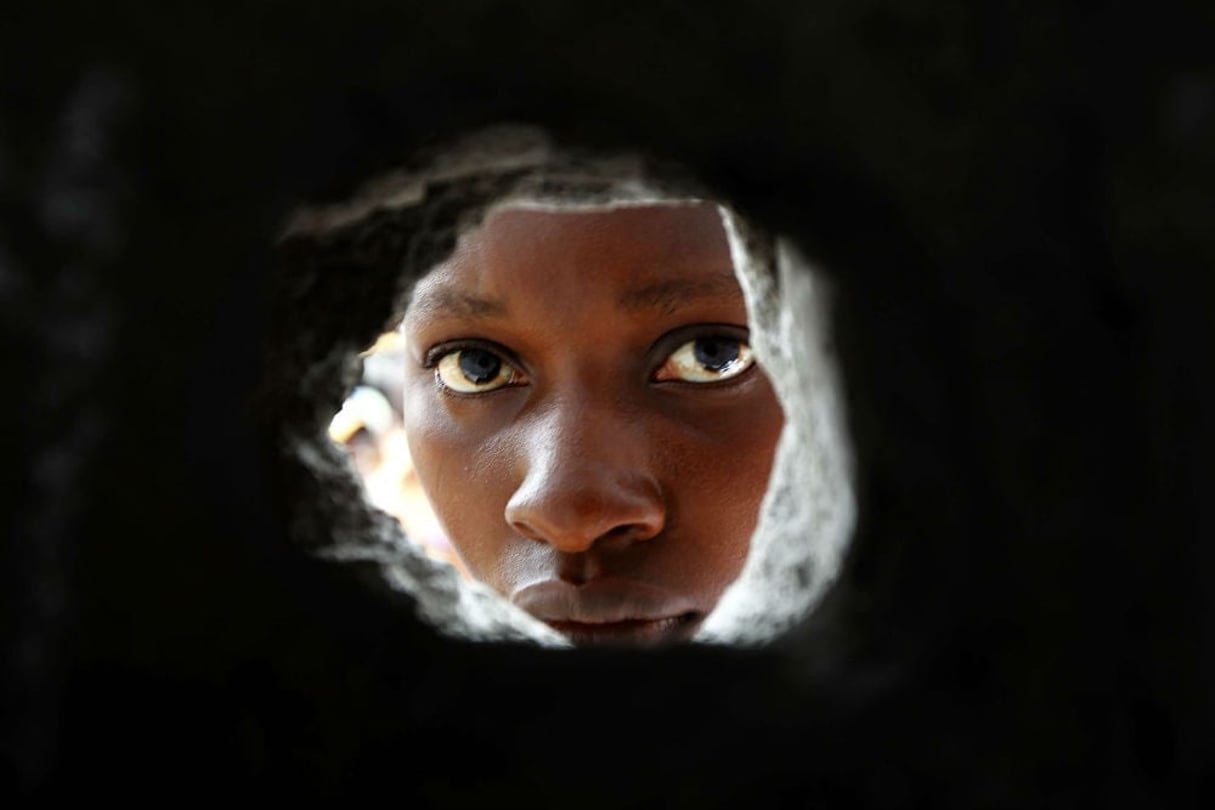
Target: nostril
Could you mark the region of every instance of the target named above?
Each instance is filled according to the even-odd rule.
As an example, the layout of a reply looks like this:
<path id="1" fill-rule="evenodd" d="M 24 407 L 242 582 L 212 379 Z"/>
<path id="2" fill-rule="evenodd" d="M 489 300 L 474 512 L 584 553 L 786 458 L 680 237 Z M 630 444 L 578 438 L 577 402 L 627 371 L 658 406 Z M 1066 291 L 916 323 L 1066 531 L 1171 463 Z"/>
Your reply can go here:
<path id="1" fill-rule="evenodd" d="M 606 532 L 601 536 L 600 540 L 605 541 L 622 538 L 630 538 L 641 533 L 642 527 L 636 524 L 632 525 L 623 525 L 615 527 Z"/>
<path id="2" fill-rule="evenodd" d="M 614 527 L 601 535 L 596 539 L 594 545 L 605 550 L 610 550 L 651 539 L 661 530 L 653 524 L 633 523 Z"/>
<path id="3" fill-rule="evenodd" d="M 525 520 L 513 519 L 508 516 L 507 522 L 516 533 L 528 539 L 542 542 L 546 542 L 544 535 Z"/>
<path id="4" fill-rule="evenodd" d="M 523 508 L 516 504 L 508 507 L 505 515 L 507 524 L 520 536 L 550 545 L 562 552 L 573 553 L 585 552 L 593 548 L 601 550 L 615 550 L 653 538 L 661 532 L 665 523 L 660 509 L 650 509 L 638 519 L 612 519 L 602 514 L 578 514 L 551 509 Z"/>

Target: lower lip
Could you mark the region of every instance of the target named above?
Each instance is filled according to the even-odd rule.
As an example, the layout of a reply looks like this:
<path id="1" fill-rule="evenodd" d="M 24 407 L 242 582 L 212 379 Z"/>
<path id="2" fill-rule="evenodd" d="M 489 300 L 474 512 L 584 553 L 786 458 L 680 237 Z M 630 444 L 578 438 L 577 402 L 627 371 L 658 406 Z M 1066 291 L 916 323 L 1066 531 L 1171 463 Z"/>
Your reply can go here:
<path id="1" fill-rule="evenodd" d="M 631 620 L 608 623 L 589 623 L 558 621 L 548 622 L 549 626 L 563 635 L 576 646 L 655 646 L 690 639 L 698 624 L 696 614 L 689 614 L 653 620 Z"/>

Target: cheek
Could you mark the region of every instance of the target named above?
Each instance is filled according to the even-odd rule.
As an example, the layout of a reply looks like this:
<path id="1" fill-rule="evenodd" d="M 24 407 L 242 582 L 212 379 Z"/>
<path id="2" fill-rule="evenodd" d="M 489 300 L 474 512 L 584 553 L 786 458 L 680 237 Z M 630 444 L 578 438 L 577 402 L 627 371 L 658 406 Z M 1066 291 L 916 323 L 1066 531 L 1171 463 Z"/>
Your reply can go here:
<path id="1" fill-rule="evenodd" d="M 446 403 L 429 376 L 424 380 L 407 382 L 404 393 L 405 429 L 415 472 L 450 542 L 474 577 L 498 588 L 501 583 L 500 563 L 506 556 L 508 540 L 504 512 L 509 495 L 509 459 L 486 438 L 492 437 L 492 428 L 484 424 L 484 416 L 471 425 Z"/>
<path id="2" fill-rule="evenodd" d="M 675 474 L 669 477 L 669 493 L 687 537 L 695 542 L 684 549 L 680 564 L 688 571 L 694 570 L 707 587 L 722 591 L 742 572 L 771 474 L 776 446 L 784 424 L 783 414 L 771 386 L 764 379 L 744 404 L 701 414 L 685 421 L 683 441 L 671 444 L 681 447 L 679 456 L 668 461 Z"/>
<path id="3" fill-rule="evenodd" d="M 457 418 L 436 385 L 429 371 L 422 371 L 407 381 L 404 390 L 404 424 L 414 465 L 428 494 L 438 507 L 453 500 L 467 499 L 467 485 L 476 470 L 476 451 L 480 438 Z"/>

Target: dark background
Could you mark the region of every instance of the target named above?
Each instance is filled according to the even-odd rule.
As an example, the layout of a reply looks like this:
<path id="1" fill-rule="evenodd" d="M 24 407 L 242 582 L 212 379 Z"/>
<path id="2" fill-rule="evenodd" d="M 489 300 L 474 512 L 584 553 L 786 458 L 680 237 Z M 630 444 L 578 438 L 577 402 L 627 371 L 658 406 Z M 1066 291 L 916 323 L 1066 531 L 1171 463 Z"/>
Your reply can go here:
<path id="1" fill-rule="evenodd" d="M 1215 238 L 1215 5 L 1195 4 L 866 2 L 587 4 L 448 1 L 442 3 L 8 4 L 0 12 L 0 292 L 3 376 L 3 782 L 15 797 L 370 797 L 421 807 L 1212 807 L 1212 513 L 1209 505 Z M 447 641 L 334 566 L 312 563 L 291 549 L 261 462 L 250 404 L 272 297 L 269 238 L 295 201 L 332 195 L 430 140 L 503 119 L 541 123 L 565 141 L 677 159 L 768 227 L 796 238 L 837 280 L 840 347 L 861 471 L 861 525 L 842 583 L 816 617 L 771 651 L 564 652 Z"/>

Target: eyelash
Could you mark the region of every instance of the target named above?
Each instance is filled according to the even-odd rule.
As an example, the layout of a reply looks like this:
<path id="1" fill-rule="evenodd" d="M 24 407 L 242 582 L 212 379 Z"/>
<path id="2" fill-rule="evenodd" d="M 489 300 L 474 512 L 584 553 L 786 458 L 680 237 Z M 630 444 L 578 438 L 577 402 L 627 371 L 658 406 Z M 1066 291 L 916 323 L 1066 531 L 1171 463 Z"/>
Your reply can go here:
<path id="1" fill-rule="evenodd" d="M 723 324 L 698 324 L 673 330 L 666 334 L 655 343 L 656 353 L 661 359 L 651 373 L 651 381 L 661 384 L 685 385 L 700 388 L 728 385 L 738 381 L 744 374 L 755 366 L 755 360 L 750 346 L 749 331 L 745 328 Z M 730 373 L 712 379 L 692 380 L 678 378 L 666 379 L 655 379 L 686 346 L 694 354 L 696 342 L 712 340 L 733 342 L 739 345 L 738 358 L 719 371 Z"/>
<path id="2" fill-rule="evenodd" d="M 736 327 L 700 325 L 673 330 L 655 343 L 662 360 L 650 374 L 650 381 L 659 384 L 676 384 L 708 387 L 732 383 L 754 367 L 755 361 L 746 330 Z M 477 396 L 528 384 L 520 362 L 503 346 L 485 341 L 457 341 L 433 347 L 426 354 L 423 367 L 435 371 L 436 383 L 445 391 L 458 396 Z M 721 367 L 712 369 L 707 379 L 686 379 L 696 373 L 695 364 L 707 369 L 709 365 L 696 355 L 697 343 L 715 340 L 739 344 L 734 358 L 727 359 Z M 460 362 L 461 353 L 474 350 L 490 354 L 497 364 L 497 368 L 486 368 L 487 381 L 478 383 L 469 378 L 469 371 Z M 463 374 L 468 387 L 462 390 L 449 380 Z M 658 376 L 673 363 L 677 367 L 667 379 Z M 505 372 L 510 375 L 499 384 L 498 378 Z M 498 383 L 489 388 L 476 389 L 487 383 Z M 444 379 L 444 371 L 451 372 L 450 379 Z M 725 376 L 711 377 L 714 372 Z"/>
<path id="3" fill-rule="evenodd" d="M 516 387 L 526 383 L 517 381 L 517 377 L 525 378 L 521 365 L 509 351 L 499 345 L 483 341 L 457 341 L 439 345 L 430 349 L 424 359 L 423 368 L 435 370 L 436 383 L 445 391 L 456 396 L 478 396 L 511 387 Z M 482 390 L 461 390 L 454 387 L 442 378 L 443 364 L 450 358 L 458 358 L 461 352 L 471 350 L 481 351 L 493 356 L 500 365 L 495 373 L 495 377 L 505 368 L 511 369 L 511 379 L 504 384 Z M 469 385 L 475 386 L 476 382 Z"/>
<path id="4" fill-rule="evenodd" d="M 675 350 L 665 355 L 662 365 L 652 374 L 652 380 L 657 383 L 678 383 L 700 386 L 727 384 L 754 367 L 754 356 L 748 342 L 738 337 L 714 334 L 697 336 L 678 344 Z M 711 364 L 697 353 L 697 349 L 711 341 L 737 344 L 733 356 L 715 361 Z M 669 367 L 677 369 L 672 374 L 685 376 L 659 377 Z M 701 379 L 688 379 L 703 374 Z"/>

